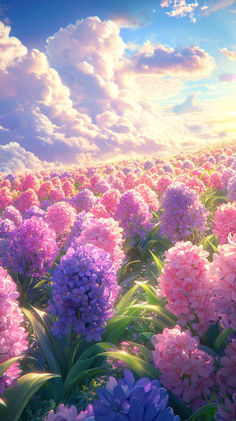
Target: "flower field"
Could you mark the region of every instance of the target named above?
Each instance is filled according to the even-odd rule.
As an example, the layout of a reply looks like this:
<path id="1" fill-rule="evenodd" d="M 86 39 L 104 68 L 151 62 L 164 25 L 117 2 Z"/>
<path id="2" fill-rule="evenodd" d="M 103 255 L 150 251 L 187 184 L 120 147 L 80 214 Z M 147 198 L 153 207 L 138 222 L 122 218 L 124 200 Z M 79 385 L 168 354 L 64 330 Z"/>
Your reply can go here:
<path id="1" fill-rule="evenodd" d="M 152 157 L 147 160 L 125 161 L 91 167 L 18 174 L 0 174 L 0 421 L 193 421 L 236 420 L 236 145 L 225 144 L 171 157 Z"/>

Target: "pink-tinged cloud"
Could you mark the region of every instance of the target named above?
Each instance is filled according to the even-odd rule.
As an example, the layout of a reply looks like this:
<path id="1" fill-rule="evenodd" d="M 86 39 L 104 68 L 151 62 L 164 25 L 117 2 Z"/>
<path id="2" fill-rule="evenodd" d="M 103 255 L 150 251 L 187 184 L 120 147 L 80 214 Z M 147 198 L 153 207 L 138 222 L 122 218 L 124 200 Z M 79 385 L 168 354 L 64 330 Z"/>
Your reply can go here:
<path id="1" fill-rule="evenodd" d="M 230 73 L 225 73 L 227 74 L 223 74 L 219 75 L 219 78 L 221 82 L 232 82 L 236 81 L 236 74 Z"/>
<path id="2" fill-rule="evenodd" d="M 172 48 L 167 48 L 161 45 L 156 47 L 152 53 L 140 52 L 135 55 L 133 59 L 134 63 L 134 68 L 137 72 L 146 73 L 155 73 L 176 76 L 180 76 L 189 79 L 198 79 L 209 76 L 215 66 L 214 59 L 207 53 L 203 50 L 197 47 L 186 47 L 181 50 L 175 50 Z"/>
<path id="3" fill-rule="evenodd" d="M 23 56 L 27 55 L 27 48 L 24 46 L 22 44 L 17 38 L 13 37 L 9 37 L 10 32 L 11 28 L 9 26 L 5 26 L 0 20 L 0 71 L 5 71 L 8 67 L 13 66 L 16 62 L 21 60 Z"/>
<path id="4" fill-rule="evenodd" d="M 194 16 L 194 12 L 199 6 L 198 2 L 197 1 L 188 3 L 187 4 L 185 0 L 162 0 L 160 4 L 162 8 L 171 8 L 171 11 L 168 11 L 165 13 L 171 17 L 182 17 L 189 16 L 190 20 L 195 23 L 196 22 L 196 18 Z"/>
<path id="5" fill-rule="evenodd" d="M 224 48 L 220 50 L 227 58 L 233 61 L 236 61 L 236 50 L 234 51 L 230 51 L 226 48 Z"/>
<path id="6" fill-rule="evenodd" d="M 230 6 L 234 4 L 235 2 L 235 0 L 213 0 L 209 2 L 208 5 L 207 9 L 204 10 L 204 14 L 207 15 L 211 14 L 212 13 Z"/>
<path id="7" fill-rule="evenodd" d="M 189 47 L 178 52 L 159 46 L 159 50 L 163 53 L 160 61 L 155 63 L 156 55 L 148 52 L 152 47 L 142 50 L 133 59 L 125 56 L 126 45 L 120 35 L 120 27 L 111 21 L 103 22 L 97 16 L 77 22 L 62 29 L 48 40 L 46 54 L 34 49 L 29 51 L 17 40 L 6 31 L 1 39 L 4 56 L 4 69 L 0 70 L 0 144 L 2 144 L 0 155 L 5 157 L 2 167 L 17 170 L 25 164 L 26 168 L 31 168 L 31 160 L 35 168 L 54 162 L 60 162 L 66 165 L 88 163 L 88 159 L 94 162 L 141 156 L 172 150 L 182 150 L 184 139 L 188 139 L 194 145 L 206 141 L 194 133 L 189 125 L 189 120 L 163 110 L 160 104 L 154 106 L 145 96 L 141 97 L 138 79 L 145 76 L 146 83 L 153 87 L 153 79 L 155 74 L 156 88 L 166 93 L 161 83 L 161 75 L 174 75 L 174 68 L 178 76 L 195 78 L 206 73 L 207 64 L 209 69 L 213 64 L 210 57 L 201 49 Z M 154 59 L 150 66 L 151 71 L 142 73 L 137 67 L 137 61 L 145 58 Z M 213 143 L 216 139 L 216 135 L 212 132 L 207 136 Z M 12 168 L 10 160 L 17 163 Z M 12 46 L 16 48 L 14 57 Z"/>

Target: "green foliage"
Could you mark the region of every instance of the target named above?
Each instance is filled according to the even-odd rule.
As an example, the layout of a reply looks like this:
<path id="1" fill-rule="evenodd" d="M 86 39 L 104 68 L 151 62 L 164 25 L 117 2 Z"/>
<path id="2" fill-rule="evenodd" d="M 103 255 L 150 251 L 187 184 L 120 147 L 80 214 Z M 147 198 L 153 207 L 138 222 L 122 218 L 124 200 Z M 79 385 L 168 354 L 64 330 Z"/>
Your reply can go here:
<path id="1" fill-rule="evenodd" d="M 14 387 L 7 390 L 4 395 L 4 401 L 7 406 L 0 406 L 0 419 L 6 421 L 18 421 L 25 407 L 31 398 L 40 388 L 46 381 L 53 378 L 58 376 L 57 374 L 47 373 L 27 373 L 18 379 L 17 383 L 17 387 Z"/>

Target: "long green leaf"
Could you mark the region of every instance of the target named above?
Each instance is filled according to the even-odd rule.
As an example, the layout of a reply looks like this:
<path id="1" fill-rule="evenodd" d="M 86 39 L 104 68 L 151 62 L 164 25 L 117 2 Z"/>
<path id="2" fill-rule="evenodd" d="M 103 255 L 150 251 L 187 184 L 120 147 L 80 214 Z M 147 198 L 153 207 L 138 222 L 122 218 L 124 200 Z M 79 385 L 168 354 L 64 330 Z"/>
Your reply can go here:
<path id="1" fill-rule="evenodd" d="M 135 316 L 117 315 L 119 316 L 114 316 L 112 319 L 108 320 L 105 332 L 102 337 L 104 341 L 115 343 L 117 341 L 126 328 L 136 317 Z"/>
<path id="2" fill-rule="evenodd" d="M 187 421 L 201 421 L 203 416 L 205 415 L 209 417 L 208 419 L 215 419 L 213 418 L 217 409 L 217 405 L 214 403 L 210 403 L 205 405 L 200 408 L 189 417 Z"/>
<path id="3" fill-rule="evenodd" d="M 161 373 L 153 366 L 147 362 L 137 357 L 131 355 L 123 351 L 107 351 L 101 354 L 101 355 L 109 357 L 120 360 L 126 363 L 135 373 L 141 377 L 148 377 L 154 379 L 159 377 Z"/>
<path id="4" fill-rule="evenodd" d="M 139 303 L 141 304 L 134 304 L 132 307 L 132 308 L 152 312 L 156 314 L 166 323 L 174 326 L 176 324 L 177 318 L 174 314 L 171 313 L 167 310 L 160 306 L 153 305 L 144 303 Z M 127 309 L 128 312 L 129 308 L 129 306 Z"/>
<path id="5" fill-rule="evenodd" d="M 224 343 L 225 339 L 231 334 L 235 331 L 231 328 L 225 328 L 218 336 L 215 341 L 213 348 L 213 349 L 216 353 L 219 352 L 220 349 Z"/>
<path id="6" fill-rule="evenodd" d="M 5 393 L 4 397 L 7 407 L 0 406 L 0 419 L 6 421 L 18 421 L 25 407 L 31 398 L 47 380 L 54 378 L 59 376 L 57 374 L 47 373 L 27 373 L 18 379 L 17 386 L 7 390 Z"/>
<path id="7" fill-rule="evenodd" d="M 22 356 L 17 356 L 19 357 L 14 357 L 7 360 L 0 364 L 0 378 L 4 373 L 10 366 L 16 362 L 18 362 L 24 357 Z"/>
<path id="8" fill-rule="evenodd" d="M 152 352 L 146 347 L 143 345 L 129 340 L 128 342 L 131 346 L 136 347 L 137 347 L 145 360 L 145 361 L 150 362 L 153 360 L 152 356 Z"/>
<path id="9" fill-rule="evenodd" d="M 164 265 L 162 261 L 156 256 L 154 254 L 150 249 L 149 251 L 153 258 L 159 274 L 160 275 L 164 267 Z"/>
<path id="10" fill-rule="evenodd" d="M 149 303 L 153 305 L 163 305 L 162 301 L 161 300 L 156 294 L 156 293 L 155 289 L 151 286 L 144 282 L 138 281 L 136 281 L 136 284 L 140 286 L 146 293 L 147 294 Z"/>
<path id="11" fill-rule="evenodd" d="M 54 352 L 53 346 L 50 339 L 49 333 L 43 320 L 40 320 L 39 315 L 35 310 L 31 311 L 27 309 L 23 309 L 24 313 L 30 322 L 34 331 L 35 335 L 39 342 L 41 348 L 44 354 L 48 364 L 50 370 L 55 373 L 59 374 L 60 376 L 59 378 L 55 379 L 55 384 L 57 392 L 57 399 L 60 400 L 63 392 L 63 385 L 62 374 L 59 363 L 55 357 Z"/>
<path id="12" fill-rule="evenodd" d="M 123 312 L 129 305 L 131 301 L 133 296 L 137 290 L 138 289 L 138 285 L 134 285 L 121 299 L 117 305 L 116 308 L 118 313 L 120 314 L 124 313 Z"/>
<path id="13" fill-rule="evenodd" d="M 118 276 L 119 281 L 123 278 L 127 271 L 130 266 L 136 263 L 140 263 L 140 260 L 135 260 L 131 261 L 125 264 L 121 269 Z"/>
<path id="14" fill-rule="evenodd" d="M 64 399 L 71 394 L 72 391 L 75 386 L 80 385 L 87 379 L 91 377 L 96 377 L 94 376 L 102 375 L 107 373 L 107 368 L 99 367 L 97 368 L 92 368 L 84 371 L 76 376 L 76 378 L 74 378 L 72 382 L 69 382 L 65 384 L 64 393 L 63 397 Z"/>

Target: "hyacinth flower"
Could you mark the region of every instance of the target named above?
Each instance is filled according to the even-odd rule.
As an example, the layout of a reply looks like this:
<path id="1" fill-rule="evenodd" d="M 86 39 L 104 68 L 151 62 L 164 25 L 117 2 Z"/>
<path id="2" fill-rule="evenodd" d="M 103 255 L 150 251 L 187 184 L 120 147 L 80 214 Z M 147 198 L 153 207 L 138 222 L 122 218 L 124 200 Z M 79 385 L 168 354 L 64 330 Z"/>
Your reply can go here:
<path id="1" fill-rule="evenodd" d="M 95 400 L 92 404 L 89 404 L 85 411 L 78 415 L 75 407 L 67 408 L 63 405 L 60 405 L 55 414 L 51 411 L 44 421 L 57 421 L 61 420 L 70 421 L 156 421 L 180 421 L 179 416 L 175 415 L 172 408 L 168 407 L 168 396 L 167 391 L 163 388 L 158 380 L 151 380 L 145 377 L 141 378 L 136 382 L 132 372 L 126 369 L 123 378 L 117 381 L 114 377 L 110 377 L 105 388 L 98 389 L 98 395 L 99 399 Z"/>
<path id="2" fill-rule="evenodd" d="M 210 280 L 209 269 L 209 263 L 207 259 L 209 253 L 200 246 L 193 245 L 190 241 L 185 242 L 178 242 L 171 248 L 165 252 L 165 265 L 159 279 L 159 285 L 161 293 L 168 300 L 166 308 L 179 317 L 178 323 L 184 326 L 190 325 L 201 337 L 210 326 L 216 322 L 217 318 L 214 305 L 211 301 L 213 284 Z"/>
<path id="3" fill-rule="evenodd" d="M 74 243 L 67 251 L 66 255 L 61 258 L 60 263 L 55 269 L 52 276 L 52 299 L 49 304 L 48 311 L 56 317 L 52 330 L 53 334 L 60 337 L 69 333 L 72 327 L 77 335 L 84 335 L 87 341 L 95 340 L 100 341 L 101 335 L 105 330 L 106 321 L 113 315 L 113 307 L 119 291 L 119 287 L 116 278 L 116 271 L 109 254 L 95 246 L 90 244 L 78 246 Z"/>
<path id="4" fill-rule="evenodd" d="M 28 347 L 27 334 L 25 330 L 22 326 L 23 320 L 23 314 L 21 311 L 17 300 L 19 296 L 15 283 L 6 271 L 0 265 L 0 283 L 1 287 L 0 292 L 0 334 L 1 332 L 0 341 L 0 363 L 2 363 L 13 357 L 19 356 L 26 352 Z M 14 386 L 20 374 L 20 369 L 18 363 L 15 363 L 9 367 L 0 378 L 0 395 L 2 395 L 6 388 Z"/>
<path id="5" fill-rule="evenodd" d="M 146 238 L 146 233 L 152 229 L 154 225 L 150 220 L 152 219 L 152 215 L 149 211 L 149 207 L 140 194 L 135 190 L 127 190 L 121 197 L 116 210 L 114 217 L 120 224 L 124 231 L 125 235 L 131 237 L 137 235 L 144 239 Z"/>
<path id="6" fill-rule="evenodd" d="M 168 187 L 163 195 L 161 202 L 161 208 L 163 208 L 163 212 L 160 216 L 160 232 L 173 242 L 178 241 L 191 239 L 194 235 L 194 234 L 198 236 L 203 233 L 206 227 L 205 225 L 207 216 L 207 212 L 204 206 L 200 202 L 197 193 L 193 190 L 185 186 L 182 182 L 175 181 Z"/>
<path id="7" fill-rule="evenodd" d="M 211 300 L 215 307 L 217 314 L 221 317 L 224 327 L 229 328 L 236 329 L 236 297 L 235 293 L 236 281 L 236 234 L 228 237 L 228 243 L 219 246 L 219 254 L 213 254 L 213 261 L 211 265 L 211 278 L 214 287 L 212 291 L 212 298 Z"/>
<path id="8" fill-rule="evenodd" d="M 235 202 L 220 205 L 217 209 L 215 213 L 212 232 L 217 236 L 219 240 L 219 244 L 223 244 L 227 243 L 228 236 L 229 234 L 234 235 L 236 232 L 236 201 L 233 201 Z"/>
<path id="9" fill-rule="evenodd" d="M 178 324 L 172 329 L 165 328 L 162 333 L 153 336 L 152 341 L 155 349 L 153 352 L 153 360 L 155 365 L 162 373 L 160 380 L 163 385 L 174 393 L 178 398 L 182 400 L 191 408 L 195 410 L 202 406 L 210 396 L 215 387 L 214 364 L 213 357 L 199 348 L 199 337 L 191 335 L 190 330 L 182 331 Z"/>

